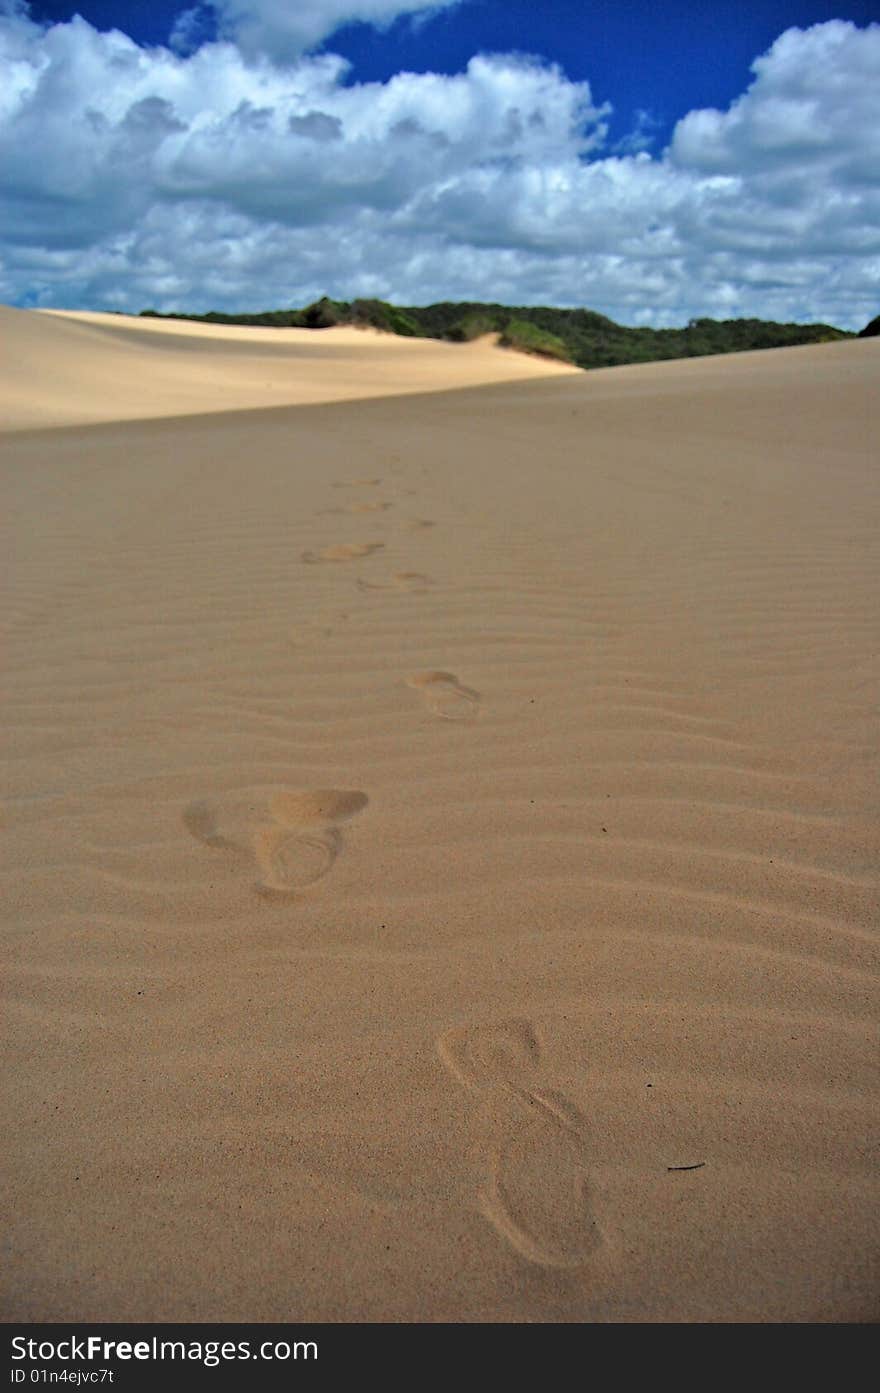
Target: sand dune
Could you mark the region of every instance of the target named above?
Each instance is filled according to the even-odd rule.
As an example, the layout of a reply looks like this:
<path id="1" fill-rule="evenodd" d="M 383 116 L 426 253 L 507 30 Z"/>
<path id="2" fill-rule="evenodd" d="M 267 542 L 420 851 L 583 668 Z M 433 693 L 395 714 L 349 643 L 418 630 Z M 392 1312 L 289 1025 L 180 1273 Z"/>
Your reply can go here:
<path id="1" fill-rule="evenodd" d="M 485 385 L 486 359 L 533 374 L 535 363 L 490 349 L 445 349 L 314 335 L 277 353 L 302 369 L 296 406 L 258 411 L 251 341 L 137 328 L 5 313 L 3 327 L 19 344 L 1 390 L 14 425 L 204 410 L 217 391 L 228 412 L 9 432 L 0 443 L 7 553 L 3 973 L 10 1078 L 3 1151 L 14 1211 L 2 1282 L 5 1319 L 866 1320 L 877 1313 L 877 605 L 876 340 Z M 350 400 L 307 405 L 316 386 Z"/>
<path id="2" fill-rule="evenodd" d="M 498 348 L 492 336 L 469 345 L 407 340 L 369 330 L 340 327 L 323 331 L 257 329 L 99 314 L 60 312 L 31 313 L 0 307 L 0 430 L 315 403 L 468 387 L 485 383 L 518 382 L 542 376 L 573 376 L 577 369 Z"/>

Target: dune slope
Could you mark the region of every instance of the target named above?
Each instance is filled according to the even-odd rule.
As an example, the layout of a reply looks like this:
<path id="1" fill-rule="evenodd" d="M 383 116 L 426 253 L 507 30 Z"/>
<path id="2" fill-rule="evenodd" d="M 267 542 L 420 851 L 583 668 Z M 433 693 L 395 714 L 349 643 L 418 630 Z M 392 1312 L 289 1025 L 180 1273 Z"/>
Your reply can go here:
<path id="1" fill-rule="evenodd" d="M 3 1148 L 14 1216 L 2 1280 L 5 1319 L 866 1320 L 877 1313 L 877 609 L 876 342 L 857 342 L 414 395 L 7 434 L 0 443 L 7 548 L 3 971 L 9 1076 Z"/>
<path id="2" fill-rule="evenodd" d="M 33 313 L 0 307 L 0 430 L 169 416 L 385 396 L 578 373 L 576 368 L 497 348 L 493 337 L 465 345 L 406 340 L 368 330 L 335 328 L 324 331 L 257 329 L 111 315 L 52 311 Z"/>

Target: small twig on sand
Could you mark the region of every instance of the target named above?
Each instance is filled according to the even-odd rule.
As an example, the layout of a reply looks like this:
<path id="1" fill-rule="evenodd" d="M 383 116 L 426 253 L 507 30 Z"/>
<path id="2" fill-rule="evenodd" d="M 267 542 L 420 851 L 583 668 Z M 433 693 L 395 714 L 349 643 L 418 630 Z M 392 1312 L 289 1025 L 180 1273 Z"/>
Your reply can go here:
<path id="1" fill-rule="evenodd" d="M 690 1171 L 702 1168 L 707 1164 L 704 1162 L 687 1165 L 673 1166 L 667 1166 L 667 1172 L 680 1171 Z"/>

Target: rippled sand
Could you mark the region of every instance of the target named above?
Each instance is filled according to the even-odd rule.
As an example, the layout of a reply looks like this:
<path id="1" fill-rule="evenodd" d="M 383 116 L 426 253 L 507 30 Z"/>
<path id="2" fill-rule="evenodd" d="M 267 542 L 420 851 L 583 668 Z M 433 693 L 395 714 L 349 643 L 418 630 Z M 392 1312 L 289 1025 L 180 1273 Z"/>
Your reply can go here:
<path id="1" fill-rule="evenodd" d="M 265 331 L 222 332 L 3 312 L 23 348 L 2 374 L 5 620 L 3 1013 L 11 1058 L 3 1148 L 13 1213 L 1 1287 L 6 1320 L 865 1320 L 877 1316 L 877 886 L 878 342 L 870 340 L 575 375 L 486 345 L 462 349 L 336 331 L 266 344 Z M 292 404 L 265 410 L 258 377 L 273 373 Z"/>

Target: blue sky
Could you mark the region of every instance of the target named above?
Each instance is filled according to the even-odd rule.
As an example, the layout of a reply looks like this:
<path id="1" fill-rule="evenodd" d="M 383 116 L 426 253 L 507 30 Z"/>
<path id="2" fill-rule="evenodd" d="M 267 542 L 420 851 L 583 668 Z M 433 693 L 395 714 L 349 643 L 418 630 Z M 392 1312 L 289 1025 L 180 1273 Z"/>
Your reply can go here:
<path id="1" fill-rule="evenodd" d="M 212 0 L 202 5 L 84 0 L 79 5 L 0 0 L 0 101 L 0 298 L 16 303 L 120 308 L 243 309 L 301 302 L 318 294 L 375 294 L 407 304 L 452 297 L 589 305 L 628 323 L 678 323 L 697 314 L 828 320 L 855 328 L 877 313 L 880 285 L 880 12 L 865 0 L 716 0 L 709 4 L 604 0 L 321 0 Z"/>
<path id="2" fill-rule="evenodd" d="M 864 25 L 880 20 L 880 0 L 837 3 L 832 0 L 648 0 L 465 0 L 455 8 L 439 12 L 429 23 L 415 24 L 405 15 L 383 32 L 363 22 L 344 26 L 321 45 L 351 60 L 351 81 L 386 81 L 398 71 L 458 73 L 476 52 L 525 51 L 560 64 L 571 79 L 590 81 L 598 97 L 613 104 L 611 135 L 619 140 L 632 129 L 638 111 L 648 111 L 658 124 L 650 129 L 659 143 L 669 136 L 674 122 L 693 108 L 726 106 L 743 91 L 751 61 L 788 27 L 806 27 L 839 17 Z M 84 0 L 80 3 L 33 3 L 32 14 L 51 21 L 66 20 L 77 12 L 99 29 L 119 28 L 142 44 L 166 44 L 179 13 L 189 7 L 164 0 Z M 214 17 L 206 10 L 203 33 L 216 33 Z"/>

